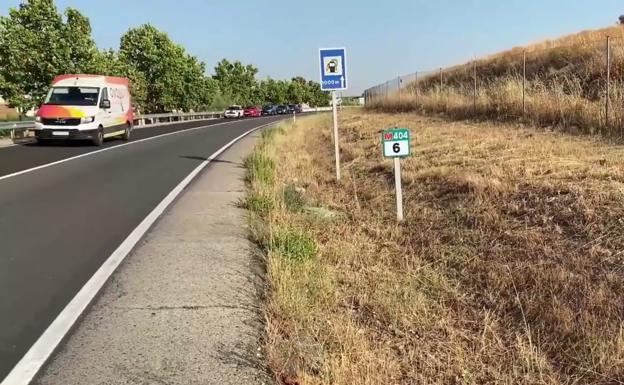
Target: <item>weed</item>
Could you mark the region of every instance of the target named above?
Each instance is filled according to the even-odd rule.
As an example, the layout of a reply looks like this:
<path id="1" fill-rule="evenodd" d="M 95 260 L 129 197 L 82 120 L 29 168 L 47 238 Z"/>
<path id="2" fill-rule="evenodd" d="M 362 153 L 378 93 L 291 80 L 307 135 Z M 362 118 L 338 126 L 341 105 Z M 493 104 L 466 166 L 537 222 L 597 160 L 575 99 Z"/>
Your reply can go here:
<path id="1" fill-rule="evenodd" d="M 289 184 L 284 187 L 283 192 L 283 201 L 287 209 L 294 212 L 300 212 L 303 208 L 305 204 L 305 200 L 303 195 L 293 184 Z"/>
<path id="2" fill-rule="evenodd" d="M 269 246 L 270 250 L 287 259 L 293 261 L 306 261 L 311 259 L 315 256 L 317 249 L 314 239 L 308 234 L 303 231 L 288 227 L 277 227 L 274 230 Z"/>
<path id="3" fill-rule="evenodd" d="M 274 200 L 271 196 L 264 195 L 255 191 L 250 191 L 247 195 L 245 202 L 245 208 L 260 215 L 264 216 L 270 212 L 274 207 Z"/>
<path id="4" fill-rule="evenodd" d="M 261 151 L 256 151 L 246 158 L 244 163 L 247 170 L 247 177 L 248 181 L 260 182 L 266 185 L 274 183 L 275 163 L 268 155 Z"/>

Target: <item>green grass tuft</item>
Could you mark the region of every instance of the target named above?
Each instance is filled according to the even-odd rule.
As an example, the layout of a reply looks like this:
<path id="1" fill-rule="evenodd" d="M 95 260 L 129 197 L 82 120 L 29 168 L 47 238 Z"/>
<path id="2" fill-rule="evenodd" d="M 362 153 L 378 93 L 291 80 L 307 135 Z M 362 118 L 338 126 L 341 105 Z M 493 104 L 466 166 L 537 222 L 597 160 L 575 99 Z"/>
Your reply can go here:
<path id="1" fill-rule="evenodd" d="M 259 193 L 255 191 L 250 191 L 247 196 L 245 203 L 245 208 L 251 211 L 259 214 L 263 216 L 269 212 L 275 207 L 274 200 L 272 197 Z"/>
<path id="2" fill-rule="evenodd" d="M 317 254 L 317 246 L 315 240 L 308 234 L 300 230 L 289 228 L 277 228 L 274 232 L 270 240 L 269 249 L 292 261 L 296 261 L 301 262 L 310 260 Z"/>
<path id="3" fill-rule="evenodd" d="M 248 157 L 245 161 L 245 166 L 247 169 L 247 178 L 249 182 L 258 182 L 270 185 L 274 182 L 275 174 L 275 163 L 270 157 L 261 151 L 257 150 Z"/>

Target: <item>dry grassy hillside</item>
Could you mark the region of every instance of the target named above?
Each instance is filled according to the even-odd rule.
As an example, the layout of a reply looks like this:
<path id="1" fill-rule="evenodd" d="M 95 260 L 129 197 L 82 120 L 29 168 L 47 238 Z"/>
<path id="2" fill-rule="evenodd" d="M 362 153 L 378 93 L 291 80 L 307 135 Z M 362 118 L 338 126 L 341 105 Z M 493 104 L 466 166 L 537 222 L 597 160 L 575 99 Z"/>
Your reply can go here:
<path id="1" fill-rule="evenodd" d="M 298 120 L 296 125 L 270 134 L 249 161 L 251 189 L 248 201 L 256 236 L 268 253 L 268 357 L 281 384 L 383 385 L 416 384 L 619 384 L 624 383 L 624 148 L 593 139 L 502 125 L 456 123 L 409 114 L 383 114 L 349 111 L 341 115 L 343 182 L 335 183 L 330 118 L 321 116 Z M 380 156 L 380 129 L 393 126 L 410 127 L 413 135 L 413 155 L 403 161 L 405 223 L 395 223 L 392 164 Z"/>
<path id="2" fill-rule="evenodd" d="M 474 62 L 442 70 L 442 84 L 439 74 L 430 75 L 408 85 L 401 97 L 395 94 L 387 98 L 376 98 L 368 107 L 383 111 L 397 111 L 420 110 L 433 113 L 444 112 L 455 118 L 473 118 L 520 119 L 538 125 L 555 125 L 569 132 L 599 133 L 611 136 L 621 136 L 624 120 L 624 27 L 617 26 L 594 31 L 589 31 L 510 50 L 477 60 L 477 87 L 476 98 L 474 92 Z M 605 108 L 606 94 L 606 36 L 611 36 L 610 89 L 609 95 L 610 109 L 607 123 Z M 523 111 L 523 52 L 526 52 L 526 74 L 525 93 L 526 110 Z"/>

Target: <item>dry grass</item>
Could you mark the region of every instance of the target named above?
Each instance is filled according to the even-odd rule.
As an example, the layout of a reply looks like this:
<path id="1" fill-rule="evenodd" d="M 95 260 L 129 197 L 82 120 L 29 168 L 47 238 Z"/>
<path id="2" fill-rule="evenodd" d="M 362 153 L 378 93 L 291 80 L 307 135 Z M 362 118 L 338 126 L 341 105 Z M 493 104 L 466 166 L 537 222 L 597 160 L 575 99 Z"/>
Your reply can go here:
<path id="1" fill-rule="evenodd" d="M 565 131 L 577 133 L 600 134 L 612 137 L 621 137 L 624 123 L 624 84 L 621 80 L 624 76 L 624 27 L 614 27 L 593 31 L 588 31 L 495 54 L 477 61 L 477 96 L 474 104 L 474 81 L 473 62 L 445 69 L 442 74 L 442 87 L 438 73 L 422 77 L 418 83 L 410 83 L 400 97 L 396 94 L 385 100 L 381 98 L 374 100 L 368 107 L 379 111 L 410 110 L 439 113 L 446 113 L 454 118 L 489 118 L 511 120 L 520 120 L 540 126 L 557 126 Z M 612 50 L 609 124 L 606 124 L 605 100 L 606 90 L 606 36 L 612 36 Z M 522 111 L 522 89 L 523 51 L 527 51 L 526 80 L 526 114 Z"/>
<path id="2" fill-rule="evenodd" d="M 271 366 L 282 384 L 624 384 L 624 200 L 624 149 L 592 139 L 506 126 L 452 123 L 411 114 L 388 115 L 352 111 L 341 116 L 341 148 L 344 164 L 342 184 L 334 183 L 330 119 L 322 116 L 299 120 L 295 127 L 275 134 L 257 150 L 274 161 L 274 179 L 268 183 L 252 181 L 251 193 L 273 201 L 268 212 L 251 215 L 257 239 L 268 249 L 268 352 Z M 379 130 L 396 125 L 413 129 L 413 156 L 403 162 L 406 222 L 395 224 L 391 163 L 380 158 Z M 307 206 L 323 207 L 342 214 L 328 221 L 311 214 Z M 274 247 L 294 238 L 294 247 Z M 292 190 L 300 194 L 292 205 Z M 292 258 L 296 249 L 304 258 Z"/>

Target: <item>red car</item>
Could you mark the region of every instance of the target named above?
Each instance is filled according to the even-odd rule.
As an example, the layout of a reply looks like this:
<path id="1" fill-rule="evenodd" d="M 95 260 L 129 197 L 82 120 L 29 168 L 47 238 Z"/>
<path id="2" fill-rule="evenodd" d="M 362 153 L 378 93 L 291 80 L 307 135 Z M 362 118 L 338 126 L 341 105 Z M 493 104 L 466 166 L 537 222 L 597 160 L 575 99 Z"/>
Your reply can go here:
<path id="1" fill-rule="evenodd" d="M 247 117 L 258 117 L 262 116 L 262 111 L 260 107 L 254 106 L 249 106 L 251 107 L 246 107 L 244 110 L 244 116 Z"/>

